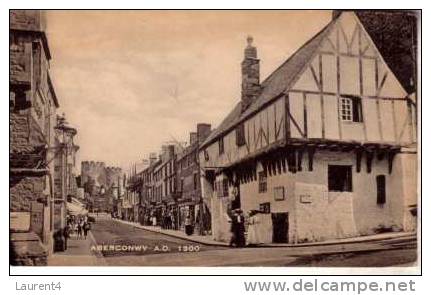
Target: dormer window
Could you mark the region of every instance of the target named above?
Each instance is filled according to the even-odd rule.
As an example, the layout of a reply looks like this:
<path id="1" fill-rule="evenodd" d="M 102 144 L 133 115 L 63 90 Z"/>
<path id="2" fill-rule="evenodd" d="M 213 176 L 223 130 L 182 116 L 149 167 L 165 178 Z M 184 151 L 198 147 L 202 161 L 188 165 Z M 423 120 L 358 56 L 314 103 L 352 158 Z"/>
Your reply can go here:
<path id="1" fill-rule="evenodd" d="M 245 131 L 244 124 L 242 123 L 236 127 L 236 143 L 238 147 L 245 145 L 246 142 L 245 137 Z"/>
<path id="2" fill-rule="evenodd" d="M 224 152 L 224 138 L 222 137 L 220 137 L 219 141 L 218 139 L 219 151 L 219 155 L 223 154 Z"/>
<path id="3" fill-rule="evenodd" d="M 204 157 L 205 161 L 209 161 L 209 154 L 207 150 L 205 148 L 204 153 Z"/>
<path id="4" fill-rule="evenodd" d="M 361 99 L 360 97 L 350 96 L 342 96 L 340 102 L 341 120 L 347 122 L 363 122 L 362 109 Z"/>

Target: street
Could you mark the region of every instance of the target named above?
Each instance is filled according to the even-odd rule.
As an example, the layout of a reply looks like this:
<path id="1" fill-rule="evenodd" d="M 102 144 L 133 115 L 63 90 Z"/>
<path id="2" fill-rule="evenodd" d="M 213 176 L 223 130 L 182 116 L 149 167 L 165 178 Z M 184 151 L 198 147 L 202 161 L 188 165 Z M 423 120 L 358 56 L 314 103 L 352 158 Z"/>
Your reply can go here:
<path id="1" fill-rule="evenodd" d="M 416 240 L 414 236 L 374 241 L 343 244 L 297 247 L 250 247 L 238 249 L 219 246 L 209 246 L 187 241 L 137 228 L 111 219 L 99 220 L 93 224 L 92 233 L 94 239 L 91 253 L 98 256 L 101 265 L 118 266 L 300 266 L 335 267 L 378 267 L 402 265 L 413 265 L 416 260 Z M 105 246 L 104 250 L 95 253 L 94 248 Z"/>

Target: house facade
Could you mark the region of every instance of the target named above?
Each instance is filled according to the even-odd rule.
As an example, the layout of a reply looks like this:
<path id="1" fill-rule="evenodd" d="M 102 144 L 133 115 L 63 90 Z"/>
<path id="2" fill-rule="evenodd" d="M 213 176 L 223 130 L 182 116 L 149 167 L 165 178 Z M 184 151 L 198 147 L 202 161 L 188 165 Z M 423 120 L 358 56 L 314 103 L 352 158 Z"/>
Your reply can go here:
<path id="1" fill-rule="evenodd" d="M 57 111 L 59 104 L 50 73 L 51 54 L 46 33 L 45 13 L 37 10 L 10 10 L 10 63 L 9 67 L 10 79 L 10 214 L 11 265 L 46 265 L 48 256 L 55 250 L 63 250 L 62 239 L 55 239 L 63 230 L 65 222 L 65 205 L 67 189 L 74 190 L 71 161 L 65 166 L 58 163 L 66 157 L 61 128 L 57 116 Z M 77 151 L 77 147 L 73 145 L 68 145 L 72 156 Z M 57 190 L 62 179 L 70 185 Z"/>
<path id="2" fill-rule="evenodd" d="M 262 213 L 262 223 L 268 226 L 268 233 L 263 242 L 280 242 L 297 243 L 372 234 L 381 231 L 416 230 L 416 220 L 412 210 L 417 204 L 416 167 L 417 163 L 416 96 L 415 87 L 406 87 L 393 72 L 355 11 L 336 13 L 331 22 L 298 50 L 261 83 L 257 50 L 249 37 L 242 64 L 242 99 L 199 148 L 203 200 L 211 210 L 213 237 L 217 240 L 229 240 L 230 232 L 229 215 L 232 209 L 239 208 L 246 212 L 256 209 Z"/>
<path id="3" fill-rule="evenodd" d="M 201 171 L 198 155 L 199 151 L 199 146 L 207 138 L 211 131 L 211 125 L 204 123 L 198 123 L 195 131 L 190 133 L 190 138 L 188 146 L 184 147 L 177 155 L 176 160 L 177 175 L 178 185 L 177 183 L 179 197 L 177 201 L 178 207 L 178 221 L 180 229 L 184 229 L 184 223 L 187 215 L 191 216 L 195 226 L 195 232 L 202 235 L 210 231 L 210 215 L 209 208 L 203 203 L 200 179 Z"/>

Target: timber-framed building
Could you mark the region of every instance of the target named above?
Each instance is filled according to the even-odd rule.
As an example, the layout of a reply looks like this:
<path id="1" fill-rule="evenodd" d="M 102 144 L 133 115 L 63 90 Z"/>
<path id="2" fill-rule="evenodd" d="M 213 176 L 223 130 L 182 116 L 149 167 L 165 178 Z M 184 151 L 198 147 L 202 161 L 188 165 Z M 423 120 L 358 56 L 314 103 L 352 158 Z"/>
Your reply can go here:
<path id="1" fill-rule="evenodd" d="M 416 229 L 415 208 L 417 201 L 417 132 L 416 109 L 417 105 L 415 80 L 398 75 L 406 72 L 390 64 L 387 52 L 382 49 L 385 31 L 369 33 L 370 29 L 366 14 L 347 11 L 334 13 L 332 21 L 297 51 L 261 83 L 257 51 L 250 36 L 242 64 L 242 92 L 240 101 L 221 123 L 200 146 L 199 157 L 201 167 L 204 171 L 201 176 L 203 199 L 211 209 L 213 237 L 217 240 L 229 240 L 229 211 L 240 207 L 243 211 L 260 210 L 271 221 L 272 233 L 265 242 L 297 243 L 372 234 L 381 231 L 411 231 Z M 399 59 L 415 75 L 414 57 L 411 62 Z M 387 12 L 387 17 L 395 16 Z"/>

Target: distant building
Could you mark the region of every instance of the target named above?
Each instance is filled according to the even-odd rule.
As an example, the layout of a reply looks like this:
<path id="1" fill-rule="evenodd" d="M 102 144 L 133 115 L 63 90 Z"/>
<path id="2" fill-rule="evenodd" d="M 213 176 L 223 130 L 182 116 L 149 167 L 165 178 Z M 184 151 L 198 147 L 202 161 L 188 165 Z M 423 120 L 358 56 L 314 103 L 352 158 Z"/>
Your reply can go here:
<path id="1" fill-rule="evenodd" d="M 190 138 L 189 145 L 182 149 L 178 154 L 176 158 L 176 163 L 178 186 L 178 194 L 179 198 L 177 199 L 179 227 L 184 229 L 184 222 L 187 215 L 190 215 L 194 221 L 196 232 L 202 234 L 210 231 L 211 224 L 210 211 L 208 207 L 203 203 L 200 179 L 201 173 L 200 165 L 198 156 L 199 150 L 199 145 L 202 144 L 211 132 L 211 125 L 202 123 L 197 125 L 197 130 L 190 133 Z"/>
<path id="2" fill-rule="evenodd" d="M 81 182 L 86 196 L 89 212 L 112 212 L 117 202 L 113 201 L 117 199 L 124 193 L 123 178 L 122 168 L 106 166 L 105 162 L 89 161 L 83 161 L 81 164 Z"/>

